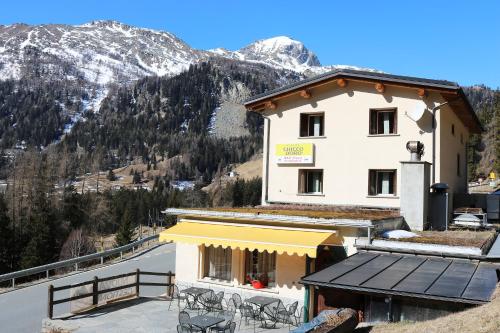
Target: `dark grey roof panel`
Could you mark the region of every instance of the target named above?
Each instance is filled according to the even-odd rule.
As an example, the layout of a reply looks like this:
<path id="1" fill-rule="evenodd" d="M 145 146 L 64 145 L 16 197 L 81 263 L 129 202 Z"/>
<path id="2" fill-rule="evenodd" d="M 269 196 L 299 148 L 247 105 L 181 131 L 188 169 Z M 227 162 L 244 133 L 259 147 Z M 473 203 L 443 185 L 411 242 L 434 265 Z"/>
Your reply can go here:
<path id="1" fill-rule="evenodd" d="M 451 263 L 451 259 L 432 258 L 428 258 L 423 264 L 414 271 L 405 279 L 395 286 L 393 289 L 399 291 L 403 291 L 417 293 L 424 293 L 437 279 L 446 269 Z"/>
<path id="2" fill-rule="evenodd" d="M 477 267 L 477 263 L 469 261 L 454 261 L 438 279 L 427 291 L 428 294 L 446 297 L 461 297 L 464 291 L 471 279 Z"/>
<path id="3" fill-rule="evenodd" d="M 426 298 L 437 300 L 467 303 L 472 304 L 481 304 L 489 301 L 498 281 L 497 270 L 500 266 L 488 263 L 462 259 L 390 253 L 385 252 L 363 251 L 331 266 L 302 278 L 300 283 L 361 292 L 409 297 Z"/>
<path id="4" fill-rule="evenodd" d="M 489 301 L 495 289 L 498 279 L 496 271 L 496 266 L 489 264 L 485 263 L 481 263 L 474 274 L 469 284 L 462 295 L 463 298 L 476 300 Z"/>
<path id="5" fill-rule="evenodd" d="M 322 281 L 330 281 L 336 279 L 341 276 L 347 273 L 365 263 L 377 257 L 378 255 L 374 253 L 368 252 L 362 252 L 350 258 L 353 258 L 348 262 L 341 262 L 330 266 L 318 272 L 311 274 L 308 278 L 308 280 L 321 282 Z"/>
<path id="6" fill-rule="evenodd" d="M 425 258 L 415 256 L 409 257 L 404 257 L 388 268 L 363 284 L 362 286 L 365 287 L 381 289 L 385 289 L 389 290 L 393 288 L 411 272 L 418 268 L 421 264 L 425 262 Z"/>
<path id="7" fill-rule="evenodd" d="M 377 274 L 383 271 L 401 258 L 396 256 L 390 255 L 379 255 L 379 256 L 365 264 L 361 265 L 356 269 L 351 271 L 335 280 L 335 284 L 342 284 L 346 285 L 357 286 L 362 284 L 373 277 Z"/>

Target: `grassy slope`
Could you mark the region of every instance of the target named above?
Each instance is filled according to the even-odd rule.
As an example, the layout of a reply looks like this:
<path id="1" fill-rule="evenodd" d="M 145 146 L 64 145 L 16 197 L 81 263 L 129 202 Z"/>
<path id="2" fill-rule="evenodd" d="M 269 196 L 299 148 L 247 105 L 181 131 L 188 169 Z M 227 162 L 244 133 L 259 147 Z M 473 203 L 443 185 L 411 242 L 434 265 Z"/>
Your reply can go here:
<path id="1" fill-rule="evenodd" d="M 490 303 L 461 312 L 453 314 L 433 320 L 414 323 L 395 323 L 378 325 L 369 330 L 356 330 L 356 332 L 385 333 L 440 333 L 444 332 L 449 333 L 496 333 L 500 332 L 500 292 L 498 287 Z"/>

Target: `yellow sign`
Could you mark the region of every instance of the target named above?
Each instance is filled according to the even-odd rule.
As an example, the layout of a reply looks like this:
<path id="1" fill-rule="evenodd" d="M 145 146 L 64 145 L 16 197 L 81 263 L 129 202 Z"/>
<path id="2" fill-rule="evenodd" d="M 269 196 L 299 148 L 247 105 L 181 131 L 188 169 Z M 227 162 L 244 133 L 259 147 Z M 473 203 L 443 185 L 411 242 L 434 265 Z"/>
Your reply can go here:
<path id="1" fill-rule="evenodd" d="M 309 164 L 313 163 L 314 156 L 314 148 L 312 143 L 305 143 L 301 144 L 277 144 L 276 149 L 275 156 L 276 154 L 277 163 L 282 164 Z"/>

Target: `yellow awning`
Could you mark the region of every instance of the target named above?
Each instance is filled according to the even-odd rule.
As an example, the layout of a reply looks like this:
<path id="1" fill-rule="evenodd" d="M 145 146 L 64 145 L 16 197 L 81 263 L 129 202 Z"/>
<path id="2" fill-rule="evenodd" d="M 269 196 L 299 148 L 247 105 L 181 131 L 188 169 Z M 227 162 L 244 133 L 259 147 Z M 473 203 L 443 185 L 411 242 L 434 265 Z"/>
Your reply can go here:
<path id="1" fill-rule="evenodd" d="M 312 258 L 316 257 L 316 252 L 317 246 L 324 244 L 333 245 L 341 245 L 333 230 L 277 228 L 259 225 L 251 226 L 247 224 L 242 226 L 235 224 L 228 225 L 206 222 L 182 221 L 178 224 L 160 233 L 159 240 L 162 242 L 170 241 L 210 246 L 209 245 L 235 248 L 244 249 L 273 252 L 275 251 L 280 254 L 286 253 L 290 255 L 296 254 L 300 256 L 307 255 Z"/>

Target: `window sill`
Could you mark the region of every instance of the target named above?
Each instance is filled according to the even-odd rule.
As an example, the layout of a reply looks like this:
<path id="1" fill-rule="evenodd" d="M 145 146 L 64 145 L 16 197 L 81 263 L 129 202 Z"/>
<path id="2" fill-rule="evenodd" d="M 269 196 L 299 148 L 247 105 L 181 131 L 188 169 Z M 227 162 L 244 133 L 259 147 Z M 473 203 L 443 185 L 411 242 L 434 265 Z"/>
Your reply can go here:
<path id="1" fill-rule="evenodd" d="M 370 198 L 376 198 L 393 199 L 399 199 L 399 196 L 393 195 L 368 195 L 365 197 Z"/>
<path id="2" fill-rule="evenodd" d="M 323 197 L 326 195 L 322 193 L 297 193 L 297 196 L 312 196 Z"/>
<path id="3" fill-rule="evenodd" d="M 298 139 L 324 139 L 328 137 L 325 136 L 302 136 L 304 137 L 300 136 L 299 135 Z"/>
<path id="4" fill-rule="evenodd" d="M 368 134 L 367 137 L 388 137 L 399 136 L 401 135 L 396 133 L 394 134 Z"/>
<path id="5" fill-rule="evenodd" d="M 247 285 L 240 285 L 239 288 L 248 290 L 252 290 L 256 292 L 262 292 L 267 293 L 278 294 L 279 293 L 278 289 L 274 287 L 275 288 L 268 288 L 256 289 L 251 286 Z"/>
<path id="6" fill-rule="evenodd" d="M 198 279 L 197 282 L 204 283 L 219 285 L 223 286 L 234 287 L 234 285 L 232 282 L 228 281 L 211 279 L 212 278 L 201 278 L 203 279 Z"/>

